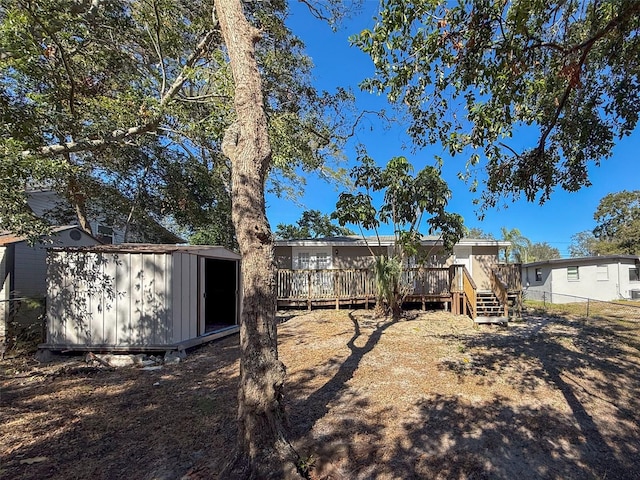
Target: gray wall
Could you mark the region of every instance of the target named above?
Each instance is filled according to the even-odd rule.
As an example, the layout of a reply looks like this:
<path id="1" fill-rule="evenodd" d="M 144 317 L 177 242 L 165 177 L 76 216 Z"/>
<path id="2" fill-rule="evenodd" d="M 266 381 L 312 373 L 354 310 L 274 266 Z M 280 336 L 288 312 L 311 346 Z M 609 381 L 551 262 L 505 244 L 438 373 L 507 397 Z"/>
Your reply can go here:
<path id="1" fill-rule="evenodd" d="M 631 297 L 631 290 L 640 289 L 640 281 L 629 282 L 629 268 L 635 268 L 635 263 L 633 259 L 612 260 L 604 257 L 600 260 L 586 260 L 578 258 L 557 263 L 542 264 L 523 267 L 523 286 L 531 299 L 538 300 L 545 294 L 545 299 L 553 303 L 565 303 L 576 302 L 588 298 L 605 301 Z M 569 280 L 567 271 L 569 266 L 578 266 L 579 278 Z M 535 268 L 540 268 L 542 273 L 542 281 L 535 281 Z M 603 274 L 605 265 L 607 274 L 605 279 Z M 599 264 L 601 275 L 597 274 Z"/>

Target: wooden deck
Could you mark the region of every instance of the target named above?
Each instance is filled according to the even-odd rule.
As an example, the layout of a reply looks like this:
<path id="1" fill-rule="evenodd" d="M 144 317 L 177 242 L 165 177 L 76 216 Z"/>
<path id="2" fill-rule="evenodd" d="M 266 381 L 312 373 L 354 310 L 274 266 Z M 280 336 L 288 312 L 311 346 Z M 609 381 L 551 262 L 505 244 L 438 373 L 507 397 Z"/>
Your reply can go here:
<path id="1" fill-rule="evenodd" d="M 368 308 L 376 305 L 376 293 L 373 271 L 368 269 L 295 270 L 280 268 L 277 272 L 277 300 L 278 308 L 352 308 L 361 307 Z M 430 304 L 440 304 L 443 309 L 462 314 L 468 315 L 473 318 L 476 316 L 476 286 L 469 273 L 463 265 L 453 265 L 449 267 L 415 267 L 404 272 L 404 276 L 401 283 L 406 290 L 405 304 L 420 305 L 423 310 Z M 518 289 L 520 279 L 519 267 L 512 266 L 496 266 L 495 273 L 502 281 L 495 283 L 504 288 L 509 281 L 512 290 Z"/>

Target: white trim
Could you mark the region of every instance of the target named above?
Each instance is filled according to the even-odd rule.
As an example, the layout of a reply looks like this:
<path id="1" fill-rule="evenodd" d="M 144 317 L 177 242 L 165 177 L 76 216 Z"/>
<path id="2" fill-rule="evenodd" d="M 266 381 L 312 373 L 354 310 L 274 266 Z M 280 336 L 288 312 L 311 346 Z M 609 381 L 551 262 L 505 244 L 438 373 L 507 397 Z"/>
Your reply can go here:
<path id="1" fill-rule="evenodd" d="M 326 246 L 317 246 L 313 248 L 303 247 L 292 247 L 292 269 L 296 270 L 305 269 L 332 269 L 333 267 L 332 247 Z M 302 266 L 299 259 L 301 255 L 308 255 L 308 265 Z M 327 263 L 323 265 L 319 265 L 318 260 L 320 258 L 325 258 Z"/>

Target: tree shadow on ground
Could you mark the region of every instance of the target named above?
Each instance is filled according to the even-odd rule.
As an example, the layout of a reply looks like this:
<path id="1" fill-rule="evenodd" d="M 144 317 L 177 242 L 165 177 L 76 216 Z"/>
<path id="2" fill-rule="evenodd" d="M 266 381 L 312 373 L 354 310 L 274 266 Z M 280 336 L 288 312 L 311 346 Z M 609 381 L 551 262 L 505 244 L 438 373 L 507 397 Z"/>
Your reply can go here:
<path id="1" fill-rule="evenodd" d="M 530 401 L 519 405 L 498 395 L 481 401 L 463 396 L 445 395 L 432 392 L 397 413 L 396 426 L 403 430 L 391 444 L 388 440 L 389 408 L 376 406 L 366 392 L 344 388 L 366 355 L 375 347 L 389 323 L 375 329 L 363 347 L 355 347 L 354 342 L 360 334 L 358 323 L 352 318 L 355 331 L 349 342 L 350 354 L 330 380 L 310 395 L 292 403 L 292 416 L 300 425 L 296 433 L 317 457 L 316 478 L 366 479 L 371 478 L 487 479 L 492 478 L 593 478 L 622 479 L 635 478 L 640 470 L 640 427 L 637 414 L 640 400 L 635 394 L 640 388 L 640 363 L 633 342 L 625 342 L 611 329 L 589 323 L 554 318 L 551 329 L 542 323 L 530 329 L 526 336 L 512 335 L 510 331 L 475 335 L 455 334 L 455 342 L 461 342 L 470 359 L 467 367 L 444 361 L 440 367 L 457 373 L 459 383 L 519 382 L 510 385 L 523 393 L 535 394 L 537 384 L 552 384 L 564 400 L 564 405 Z M 331 410 L 319 429 L 311 428 Z M 513 374 L 520 366 L 527 371 Z M 305 373 L 310 379 L 315 372 L 309 371 Z"/>
<path id="2" fill-rule="evenodd" d="M 353 334 L 346 344 L 350 352 L 347 358 L 340 362 L 331 359 L 327 365 L 323 365 L 322 369 L 338 367 L 332 378 L 308 396 L 302 396 L 295 392 L 304 384 L 306 379 L 314 377 L 318 372 L 314 369 L 308 369 L 301 374 L 301 379 L 297 385 L 292 385 L 290 389 L 294 398 L 302 398 L 291 406 L 290 411 L 293 438 L 299 438 L 308 433 L 315 423 L 329 412 L 329 406 L 332 401 L 342 395 L 345 385 L 353 376 L 364 356 L 373 350 L 379 341 L 384 331 L 397 322 L 387 317 L 382 317 L 378 319 L 357 319 L 353 312 L 349 312 L 348 316 L 353 325 Z M 361 322 L 367 322 L 367 328 L 372 330 L 367 332 L 366 341 L 362 347 L 356 345 L 363 335 L 361 329 Z M 353 407 L 358 407 L 357 400 Z"/>
<path id="3" fill-rule="evenodd" d="M 2 375 L 2 395 L 0 401 L 0 435 L 4 447 L 0 455 L 0 477 L 25 480 L 85 478 L 100 480 L 128 479 L 155 480 L 180 478 L 194 466 L 200 464 L 214 465 L 208 473 L 215 473 L 226 458 L 211 459 L 211 452 L 226 452 L 235 441 L 237 433 L 235 420 L 237 405 L 238 338 L 234 336 L 191 352 L 185 361 L 176 365 L 165 365 L 161 370 L 147 371 L 135 368 L 106 369 L 88 366 L 77 360 L 67 359 L 61 368 L 51 366 L 47 373 L 21 378 Z"/>

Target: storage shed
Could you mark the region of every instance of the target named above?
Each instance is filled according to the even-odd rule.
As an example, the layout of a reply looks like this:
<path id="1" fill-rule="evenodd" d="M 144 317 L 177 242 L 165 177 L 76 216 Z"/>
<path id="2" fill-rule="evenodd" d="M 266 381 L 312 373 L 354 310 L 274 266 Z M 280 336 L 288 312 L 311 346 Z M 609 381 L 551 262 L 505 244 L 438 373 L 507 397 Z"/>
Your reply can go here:
<path id="1" fill-rule="evenodd" d="M 130 351 L 162 351 L 185 348 L 237 332 L 240 318 L 241 292 L 240 255 L 219 246 L 190 246 L 135 244 L 122 244 L 70 249 L 66 248 L 50 250 L 48 259 L 47 340 L 40 348 L 55 350 Z"/>

